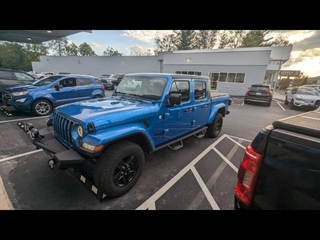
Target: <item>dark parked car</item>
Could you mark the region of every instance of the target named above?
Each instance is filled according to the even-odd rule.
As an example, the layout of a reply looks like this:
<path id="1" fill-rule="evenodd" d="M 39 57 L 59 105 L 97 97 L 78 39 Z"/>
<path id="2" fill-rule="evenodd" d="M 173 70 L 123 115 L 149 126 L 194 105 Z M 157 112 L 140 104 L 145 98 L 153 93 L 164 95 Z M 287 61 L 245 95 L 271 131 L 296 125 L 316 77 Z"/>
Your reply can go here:
<path id="1" fill-rule="evenodd" d="M 48 115 L 52 112 L 54 107 L 68 103 L 97 98 L 105 97 L 105 86 L 99 82 L 99 79 L 93 76 L 74 74 L 68 74 L 66 75 L 55 75 L 40 79 L 31 85 L 24 85 L 8 88 L 3 91 L 2 99 L 6 109 L 8 111 L 16 110 L 26 112 L 31 112 L 35 115 L 41 116 Z"/>
<path id="2" fill-rule="evenodd" d="M 115 74 L 111 74 L 108 78 L 101 78 L 101 81 L 104 85 L 106 89 L 115 89 L 117 85 L 118 85 L 120 81 L 124 76 L 126 74 L 122 73 L 113 73 Z"/>
<path id="3" fill-rule="evenodd" d="M 22 85 L 31 84 L 37 79 L 35 77 L 25 72 L 18 70 L 11 69 L 7 68 L 0 68 L 0 101 L 2 97 L 2 93 L 4 89 L 10 87 L 18 85 Z"/>
<path id="4" fill-rule="evenodd" d="M 272 90 L 270 85 L 258 84 L 252 84 L 248 89 L 245 95 L 244 103 L 254 102 L 255 103 L 263 103 L 270 107 L 271 103 L 273 96 Z"/>

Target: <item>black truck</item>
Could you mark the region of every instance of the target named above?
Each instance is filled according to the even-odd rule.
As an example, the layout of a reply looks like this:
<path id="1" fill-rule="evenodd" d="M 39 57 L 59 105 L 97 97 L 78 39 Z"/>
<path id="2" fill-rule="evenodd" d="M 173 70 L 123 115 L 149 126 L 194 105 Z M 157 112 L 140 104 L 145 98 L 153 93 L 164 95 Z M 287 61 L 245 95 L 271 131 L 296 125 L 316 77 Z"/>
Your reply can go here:
<path id="1" fill-rule="evenodd" d="M 242 162 L 240 164 L 237 175 L 237 180 L 234 190 L 234 210 L 320 210 L 320 109 L 317 109 L 277 120 L 260 131 L 253 140 L 246 148 Z"/>

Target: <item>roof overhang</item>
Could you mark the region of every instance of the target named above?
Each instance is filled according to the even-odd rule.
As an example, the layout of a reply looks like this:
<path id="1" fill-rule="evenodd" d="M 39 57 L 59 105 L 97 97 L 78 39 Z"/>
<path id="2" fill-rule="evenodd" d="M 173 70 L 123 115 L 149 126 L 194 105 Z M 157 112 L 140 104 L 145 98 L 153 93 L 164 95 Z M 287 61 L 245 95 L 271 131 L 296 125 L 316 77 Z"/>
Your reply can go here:
<path id="1" fill-rule="evenodd" d="M 18 42 L 21 43 L 39 44 L 48 41 L 54 40 L 58 40 L 64 37 L 66 37 L 70 35 L 82 32 L 85 32 L 92 33 L 92 30 L 0 30 L 0 41 Z"/>

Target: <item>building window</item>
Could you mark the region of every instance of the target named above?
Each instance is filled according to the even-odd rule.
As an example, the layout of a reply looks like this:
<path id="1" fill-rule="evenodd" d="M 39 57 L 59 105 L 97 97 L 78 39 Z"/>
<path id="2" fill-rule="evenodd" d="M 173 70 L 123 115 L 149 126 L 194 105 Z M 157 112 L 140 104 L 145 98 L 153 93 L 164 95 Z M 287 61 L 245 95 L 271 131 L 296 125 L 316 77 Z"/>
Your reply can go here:
<path id="1" fill-rule="evenodd" d="M 227 80 L 227 82 L 235 82 L 236 74 L 234 73 L 228 73 Z"/>
<path id="2" fill-rule="evenodd" d="M 238 83 L 244 83 L 245 74 L 243 73 L 237 73 L 236 80 L 235 82 Z"/>
<path id="3" fill-rule="evenodd" d="M 175 71 L 176 74 L 180 74 L 195 75 L 201 75 L 201 72 L 193 71 Z"/>
<path id="4" fill-rule="evenodd" d="M 220 72 L 222 73 L 220 73 L 219 82 L 226 82 L 227 78 L 227 73 Z"/>

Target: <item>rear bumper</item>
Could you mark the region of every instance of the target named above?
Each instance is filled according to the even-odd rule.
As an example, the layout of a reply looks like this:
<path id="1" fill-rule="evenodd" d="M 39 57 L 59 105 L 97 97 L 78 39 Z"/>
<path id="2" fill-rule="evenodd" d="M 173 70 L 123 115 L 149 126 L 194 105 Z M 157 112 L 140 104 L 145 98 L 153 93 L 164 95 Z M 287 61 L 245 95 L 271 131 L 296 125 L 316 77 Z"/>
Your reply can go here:
<path id="1" fill-rule="evenodd" d="M 265 103 L 270 103 L 272 100 L 271 96 L 270 98 L 263 98 L 249 97 L 245 97 L 245 101 L 250 102 Z"/>
<path id="2" fill-rule="evenodd" d="M 29 137 L 33 145 L 34 145 L 39 149 L 43 149 L 50 159 L 49 164 L 51 168 L 56 167 L 63 170 L 70 168 L 81 163 L 85 161 L 85 158 L 75 151 L 67 148 L 56 139 L 53 134 L 52 126 L 39 130 L 33 127 L 31 123 L 18 122 L 17 124 Z"/>

